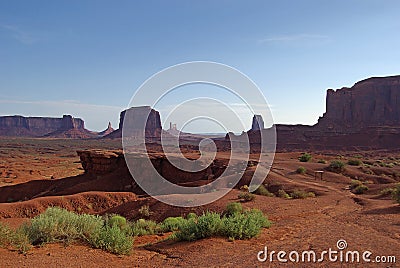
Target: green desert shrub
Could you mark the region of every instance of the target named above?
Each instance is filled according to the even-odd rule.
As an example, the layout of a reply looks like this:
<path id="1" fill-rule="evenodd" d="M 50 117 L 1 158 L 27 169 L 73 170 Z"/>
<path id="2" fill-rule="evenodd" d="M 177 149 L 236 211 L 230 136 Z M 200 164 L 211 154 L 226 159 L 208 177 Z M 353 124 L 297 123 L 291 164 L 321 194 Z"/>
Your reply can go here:
<path id="1" fill-rule="evenodd" d="M 168 232 L 175 231 L 179 230 L 181 223 L 182 225 L 185 221 L 185 219 L 181 217 L 169 217 L 165 219 L 164 220 L 160 225 L 161 231 L 164 232 Z"/>
<path id="2" fill-rule="evenodd" d="M 144 205 L 140 207 L 139 211 L 138 211 L 141 216 L 144 217 L 150 217 L 153 213 L 150 209 L 148 205 Z"/>
<path id="3" fill-rule="evenodd" d="M 285 190 L 281 189 L 278 191 L 278 197 L 287 199 L 291 199 L 290 195 L 288 193 L 287 194 Z"/>
<path id="4" fill-rule="evenodd" d="M 221 227 L 221 223 L 222 223 L 220 214 L 213 212 L 207 212 L 197 218 L 197 220 L 192 219 L 186 220 L 181 224 L 179 230 L 175 236 L 178 240 L 192 241 L 204 238 L 219 235 Z"/>
<path id="5" fill-rule="evenodd" d="M 127 219 L 122 216 L 118 215 L 114 215 L 108 220 L 108 224 L 111 226 L 117 226 L 121 229 L 125 228 L 127 225 Z"/>
<path id="6" fill-rule="evenodd" d="M 332 172 L 339 173 L 343 172 L 345 169 L 345 165 L 342 161 L 336 160 L 335 160 L 331 162 L 327 169 Z"/>
<path id="7" fill-rule="evenodd" d="M 325 160 L 321 159 L 317 161 L 319 162 L 318 163 L 322 164 L 326 164 L 328 162 Z"/>
<path id="8" fill-rule="evenodd" d="M 22 229 L 13 230 L 7 226 L 0 223 L 0 247 L 11 248 L 18 250 L 20 253 L 24 253 L 28 251 L 31 247 L 28 237 L 20 230 Z"/>
<path id="9" fill-rule="evenodd" d="M 310 197 L 315 197 L 315 193 L 311 192 L 307 192 L 302 190 L 294 190 L 294 191 L 290 193 L 290 197 L 294 199 L 304 199 Z"/>
<path id="10" fill-rule="evenodd" d="M 242 204 L 237 202 L 232 202 L 228 204 L 227 205 L 225 211 L 226 215 L 231 215 L 239 213 L 242 213 L 243 209 Z"/>
<path id="11" fill-rule="evenodd" d="M 362 163 L 362 161 L 358 159 L 350 159 L 352 160 L 348 160 L 347 164 L 353 166 L 360 166 Z"/>
<path id="12" fill-rule="evenodd" d="M 60 241 L 67 242 L 79 239 L 84 240 L 88 240 L 99 231 L 104 224 L 104 220 L 97 216 L 85 214 L 79 215 L 61 208 L 53 207 L 47 209 L 45 212 L 33 218 L 29 224 L 26 224 L 22 226 L 23 231 L 27 236 L 33 245 L 46 243 L 49 242 L 56 242 Z"/>
<path id="13" fill-rule="evenodd" d="M 260 232 L 262 228 L 266 228 L 270 227 L 271 223 L 265 215 L 261 211 L 256 209 L 252 209 L 243 213 L 236 213 L 228 217 L 224 217 L 222 220 L 221 236 L 222 235 L 231 239 L 248 239 L 257 236 Z"/>
<path id="14" fill-rule="evenodd" d="M 24 234 L 29 242 L 34 245 L 52 242 L 64 242 L 68 243 L 77 240 L 85 242 L 96 248 L 100 248 L 116 254 L 129 254 L 133 244 L 132 239 L 128 233 L 116 224 L 109 225 L 99 216 L 84 214 L 80 215 L 57 207 L 48 208 L 48 210 L 32 219 L 29 224 L 24 224 L 20 229 L 21 233 Z"/>
<path id="15" fill-rule="evenodd" d="M 247 202 L 255 200 L 256 196 L 254 194 L 247 192 L 243 192 L 239 194 L 238 197 L 240 199 L 245 202 Z"/>
<path id="16" fill-rule="evenodd" d="M 155 234 L 159 232 L 159 228 L 158 224 L 154 221 L 150 220 L 140 219 L 132 223 L 130 223 L 130 234 L 134 236 L 138 236 L 149 235 Z"/>
<path id="17" fill-rule="evenodd" d="M 302 154 L 299 158 L 298 158 L 300 162 L 308 162 L 310 161 L 312 157 L 311 154 L 307 153 Z"/>
<path id="18" fill-rule="evenodd" d="M 274 195 L 273 193 L 269 192 L 267 188 L 263 185 L 261 184 L 260 186 L 253 191 L 249 191 L 252 192 L 257 195 L 260 195 L 269 197 L 273 197 Z"/>
<path id="19" fill-rule="evenodd" d="M 394 188 L 386 188 L 380 191 L 380 193 L 381 196 L 393 196 L 394 192 L 395 194 L 396 189 Z"/>
<path id="20" fill-rule="evenodd" d="M 124 231 L 117 225 L 108 226 L 110 225 L 104 225 L 98 233 L 89 240 L 89 242 L 93 247 L 102 249 L 116 254 L 123 255 L 129 255 L 132 249 L 133 245 L 133 238 Z"/>
<path id="21" fill-rule="evenodd" d="M 196 213 L 192 212 L 191 212 L 187 214 L 186 218 L 189 219 L 197 219 L 197 217 L 198 217 Z"/>
<path id="22" fill-rule="evenodd" d="M 358 194 L 363 194 L 370 189 L 365 185 L 360 185 L 356 187 L 352 190 L 353 193 Z"/>
<path id="23" fill-rule="evenodd" d="M 398 184 L 394 189 L 393 194 L 392 192 L 392 197 L 394 200 L 400 204 L 400 184 Z"/>
<path id="24" fill-rule="evenodd" d="M 362 194 L 368 191 L 368 187 L 361 182 L 362 181 L 356 180 L 352 180 L 351 183 L 350 188 L 351 192 L 355 193 L 356 194 Z"/>
<path id="25" fill-rule="evenodd" d="M 9 227 L 1 223 L 0 224 L 0 246 L 3 247 L 11 244 L 13 232 Z"/>
<path id="26" fill-rule="evenodd" d="M 301 166 L 297 168 L 296 173 L 301 174 L 305 174 L 306 172 L 306 168 L 305 168 Z"/>

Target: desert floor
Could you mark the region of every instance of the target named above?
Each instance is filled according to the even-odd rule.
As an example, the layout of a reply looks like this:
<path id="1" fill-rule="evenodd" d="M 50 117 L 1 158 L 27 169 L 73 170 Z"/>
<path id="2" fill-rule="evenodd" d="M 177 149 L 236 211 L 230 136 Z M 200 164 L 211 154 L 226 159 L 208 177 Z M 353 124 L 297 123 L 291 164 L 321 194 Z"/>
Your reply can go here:
<path id="1" fill-rule="evenodd" d="M 264 229 L 258 237 L 248 240 L 229 241 L 225 238 L 212 238 L 191 242 L 164 241 L 167 235 L 136 237 L 131 256 L 119 256 L 78 244 L 66 245 L 60 244 L 49 244 L 34 248 L 24 255 L 8 249 L 0 249 L 0 267 L 167 267 L 172 266 L 195 267 L 273 267 L 285 265 L 276 260 L 263 262 L 257 261 L 257 253 L 267 246 L 269 251 L 295 251 L 311 250 L 321 252 L 330 248 L 337 250 L 336 242 L 341 239 L 347 240 L 347 250 L 372 251 L 372 259 L 376 256 L 395 256 L 400 263 L 400 205 L 394 202 L 389 196 L 380 194 L 383 189 L 392 187 L 400 181 L 400 153 L 381 151 L 368 152 L 310 152 L 313 157 L 310 162 L 302 163 L 298 159 L 302 152 L 277 153 L 271 170 L 265 182 L 270 189 L 282 188 L 289 192 L 298 189 L 315 192 L 316 197 L 303 199 L 285 199 L 278 197 L 257 196 L 254 201 L 243 203 L 244 207 L 261 209 L 273 222 L 272 228 Z M 114 149 L 119 147 L 118 141 L 21 139 L 0 139 L 0 221 L 14 228 L 42 212 L 49 206 L 60 206 L 79 212 L 103 214 L 108 213 L 118 213 L 132 219 L 136 210 L 143 204 L 148 204 L 154 213 L 153 219 L 159 221 L 168 216 L 180 216 L 192 211 L 199 213 L 206 210 L 223 211 L 227 203 L 237 201 L 240 190 L 233 190 L 221 199 L 203 207 L 184 209 L 163 204 L 151 198 L 114 190 L 115 181 L 100 185 L 84 175 L 76 150 L 90 148 Z M 396 267 L 396 263 L 387 264 L 377 263 L 351 263 L 330 262 L 326 261 L 317 264 L 303 263 L 287 263 L 287 267 Z M 345 162 L 350 159 L 361 159 L 364 164 L 360 166 L 346 166 L 346 171 L 341 174 L 324 171 L 323 180 L 314 177 L 314 171 L 323 170 L 335 158 Z M 352 179 L 362 180 L 370 188 L 365 194 L 357 195 L 348 190 Z M 304 175 L 295 172 L 300 165 L 308 169 Z M 323 159 L 328 163 L 317 163 Z"/>

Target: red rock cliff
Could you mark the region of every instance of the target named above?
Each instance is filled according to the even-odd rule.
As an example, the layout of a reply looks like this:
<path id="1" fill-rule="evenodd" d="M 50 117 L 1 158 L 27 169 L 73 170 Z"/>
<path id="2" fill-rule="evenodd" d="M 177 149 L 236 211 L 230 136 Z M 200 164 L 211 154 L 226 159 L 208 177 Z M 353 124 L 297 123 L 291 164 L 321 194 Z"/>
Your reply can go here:
<path id="1" fill-rule="evenodd" d="M 344 130 L 347 128 L 356 129 L 360 129 L 372 127 L 389 126 L 400 126 L 400 76 L 392 76 L 390 77 L 370 78 L 359 82 L 350 88 L 343 88 L 335 90 L 330 89 L 327 91 L 326 106 L 326 112 L 322 118 L 320 118 L 318 125 L 334 129 L 340 129 Z"/>

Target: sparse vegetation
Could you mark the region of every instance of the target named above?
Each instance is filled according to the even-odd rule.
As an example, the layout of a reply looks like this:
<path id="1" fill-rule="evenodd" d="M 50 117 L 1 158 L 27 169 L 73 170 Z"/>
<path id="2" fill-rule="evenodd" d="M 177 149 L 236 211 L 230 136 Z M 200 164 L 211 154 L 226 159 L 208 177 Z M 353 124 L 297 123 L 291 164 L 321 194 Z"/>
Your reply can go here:
<path id="1" fill-rule="evenodd" d="M 353 166 L 358 166 L 362 165 L 362 161 L 358 159 L 350 159 L 352 160 L 348 160 L 347 164 Z"/>
<path id="2" fill-rule="evenodd" d="M 154 221 L 150 220 L 140 219 L 130 224 L 130 229 L 131 235 L 137 236 L 150 235 L 158 233 L 159 229 L 159 228 L 158 224 Z"/>
<path id="3" fill-rule="evenodd" d="M 198 215 L 193 212 L 191 212 L 187 214 L 186 218 L 189 219 L 197 219 L 198 216 L 196 216 Z"/>
<path id="4" fill-rule="evenodd" d="M 247 192 L 243 192 L 239 194 L 238 197 L 240 199 L 244 202 L 247 202 L 255 200 L 256 196 L 254 194 Z"/>
<path id="5" fill-rule="evenodd" d="M 184 218 L 180 217 L 167 217 L 161 224 L 161 228 L 162 232 L 168 232 L 175 231 L 179 230 L 180 226 L 185 220 Z"/>
<path id="6" fill-rule="evenodd" d="M 345 169 L 345 165 L 342 161 L 336 160 L 335 160 L 330 163 L 331 164 L 327 167 L 327 171 L 328 170 L 332 172 L 338 173 L 342 173 Z"/>
<path id="7" fill-rule="evenodd" d="M 394 188 L 394 190 L 392 194 L 392 198 L 397 202 L 400 204 L 400 184 L 396 184 L 398 185 Z"/>
<path id="8" fill-rule="evenodd" d="M 242 204 L 237 202 L 230 202 L 226 207 L 225 211 L 226 215 L 232 215 L 238 213 L 242 213 L 243 209 Z"/>
<path id="9" fill-rule="evenodd" d="M 20 253 L 24 253 L 28 251 L 31 247 L 27 236 L 23 233 L 21 229 L 17 229 L 16 231 L 13 230 L 7 226 L 0 223 L 0 247 L 4 247 L 11 248 L 18 250 Z"/>
<path id="10" fill-rule="evenodd" d="M 280 198 L 291 199 L 290 195 L 285 191 L 282 189 L 281 188 L 278 192 L 278 195 Z"/>
<path id="11" fill-rule="evenodd" d="M 320 159 L 319 161 L 318 159 L 318 163 L 322 164 L 326 164 L 327 162 L 327 161 L 323 159 Z"/>
<path id="12" fill-rule="evenodd" d="M 26 224 L 21 227 L 28 238 L 31 244 L 36 245 L 52 242 L 61 242 L 68 243 L 77 240 L 82 240 L 90 243 L 91 239 L 96 236 L 97 236 L 105 222 L 101 217 L 92 215 L 84 214 L 80 215 L 57 207 L 51 207 L 41 214 L 32 219 L 29 224 Z"/>
<path id="13" fill-rule="evenodd" d="M 265 215 L 261 211 L 256 209 L 252 209 L 243 213 L 236 213 L 229 217 L 223 217 L 222 222 L 220 234 L 231 239 L 248 239 L 257 236 L 260 232 L 262 228 L 269 228 L 271 225 L 271 223 Z"/>
<path id="14" fill-rule="evenodd" d="M 289 196 L 294 199 L 304 199 L 310 197 L 315 197 L 315 193 L 311 192 L 307 192 L 302 190 L 293 190 L 295 191 L 291 192 Z"/>
<path id="15" fill-rule="evenodd" d="M 352 193 L 357 194 L 363 194 L 370 189 L 360 181 L 358 180 L 352 180 L 351 182 L 350 189 Z"/>
<path id="16" fill-rule="evenodd" d="M 90 238 L 89 242 L 93 247 L 98 248 L 117 254 L 129 255 L 131 250 L 133 246 L 133 238 L 129 235 L 126 232 L 116 225 L 108 226 L 110 225 L 104 225 L 98 232 L 94 234 L 94 236 Z"/>
<path id="17" fill-rule="evenodd" d="M 150 209 L 148 205 L 144 205 L 140 207 L 139 211 L 138 211 L 141 216 L 144 217 L 150 217 L 153 213 Z"/>
<path id="18" fill-rule="evenodd" d="M 133 245 L 133 238 L 116 224 L 109 226 L 101 217 L 92 215 L 85 214 L 79 215 L 60 208 L 54 207 L 48 208 L 45 212 L 34 218 L 28 223 L 23 225 L 15 231 L 0 225 L 0 244 L 3 246 L 10 246 L 17 249 L 21 252 L 26 252 L 33 245 L 38 245 L 51 242 L 63 242 L 67 244 L 76 241 L 84 242 L 96 248 L 100 248 L 116 254 L 129 254 Z"/>
<path id="19" fill-rule="evenodd" d="M 185 221 L 182 225 L 180 230 L 176 234 L 176 238 L 179 240 L 192 241 L 213 236 L 223 236 L 229 238 L 230 240 L 237 239 L 248 239 L 258 235 L 262 228 L 266 228 L 270 227 L 271 223 L 265 215 L 259 210 L 254 209 L 240 213 L 235 213 L 222 217 L 218 213 L 207 212 L 203 215 L 199 216 L 197 220 L 190 219 Z"/>
<path id="20" fill-rule="evenodd" d="M 207 212 L 197 218 L 197 220 L 192 219 L 186 220 L 182 223 L 179 230 L 176 234 L 176 238 L 179 240 L 192 241 L 208 237 L 215 236 L 219 234 L 222 222 L 221 223 L 221 218 L 220 214 L 212 212 Z"/>
<path id="21" fill-rule="evenodd" d="M 260 185 L 256 190 L 252 191 L 250 191 L 258 195 L 266 196 L 271 197 L 276 196 L 273 193 L 269 192 L 267 188 L 263 185 Z"/>
<path id="22" fill-rule="evenodd" d="M 121 216 L 117 215 L 115 215 L 111 217 L 108 222 L 109 225 L 112 226 L 116 225 L 117 226 L 121 229 L 125 228 L 127 226 L 127 222 L 125 218 Z"/>
<path id="23" fill-rule="evenodd" d="M 380 195 L 385 196 L 393 196 L 394 192 L 395 194 L 396 189 L 394 188 L 386 188 L 380 191 Z"/>
<path id="24" fill-rule="evenodd" d="M 301 174 L 305 174 L 306 172 L 306 168 L 305 168 L 301 166 L 299 166 L 296 171 L 296 173 Z"/>
<path id="25" fill-rule="evenodd" d="M 309 162 L 312 158 L 311 154 L 307 153 L 302 154 L 299 158 L 298 158 L 300 162 Z"/>

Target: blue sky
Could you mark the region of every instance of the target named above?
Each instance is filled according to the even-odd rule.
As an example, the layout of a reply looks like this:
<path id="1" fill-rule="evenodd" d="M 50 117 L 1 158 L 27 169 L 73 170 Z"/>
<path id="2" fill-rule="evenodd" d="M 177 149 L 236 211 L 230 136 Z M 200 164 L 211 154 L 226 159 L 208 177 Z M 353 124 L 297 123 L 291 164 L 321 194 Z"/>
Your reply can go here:
<path id="1" fill-rule="evenodd" d="M 269 103 L 276 123 L 305 124 L 314 124 L 325 110 L 325 89 L 351 86 L 356 82 L 367 77 L 400 74 L 400 0 L 349 0 L 327 1 L 323 0 L 281 1 L 55 1 L 18 1 L 0 1 L 0 115 L 16 114 L 42 116 L 60 116 L 66 113 L 85 119 L 88 129 L 99 130 L 105 128 L 109 120 L 116 127 L 120 111 L 126 108 L 135 90 L 148 78 L 155 73 L 174 64 L 196 60 L 220 62 L 236 68 L 246 74 L 259 86 Z M 216 91 L 214 96 L 224 96 Z M 171 97 L 170 104 L 175 102 Z"/>

